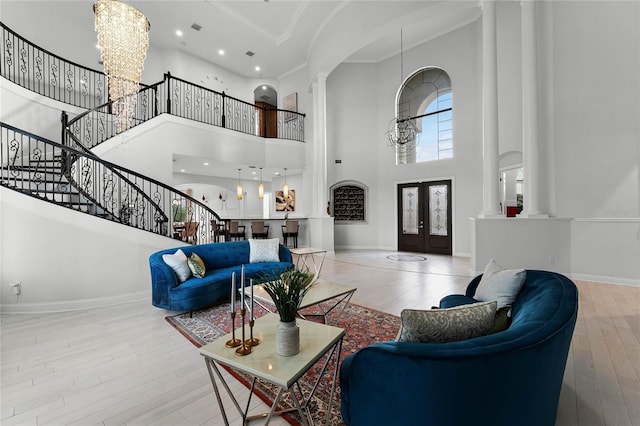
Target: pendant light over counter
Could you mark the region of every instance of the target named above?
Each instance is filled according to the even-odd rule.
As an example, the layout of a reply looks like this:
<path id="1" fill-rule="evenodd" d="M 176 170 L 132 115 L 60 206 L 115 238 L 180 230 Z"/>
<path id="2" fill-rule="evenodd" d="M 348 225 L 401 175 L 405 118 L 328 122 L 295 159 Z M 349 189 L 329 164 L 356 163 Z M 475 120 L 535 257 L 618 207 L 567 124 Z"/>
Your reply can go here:
<path id="1" fill-rule="evenodd" d="M 283 195 L 284 199 L 288 199 L 289 193 L 289 187 L 287 183 L 287 168 L 284 168 L 285 175 L 284 180 L 283 191 Z"/>
<path id="2" fill-rule="evenodd" d="M 238 175 L 237 194 L 237 198 L 238 200 L 242 200 L 243 198 L 243 188 L 240 179 L 240 175 L 241 169 L 238 169 Z"/>
<path id="3" fill-rule="evenodd" d="M 260 182 L 258 186 L 258 196 L 260 200 L 263 200 L 264 198 L 264 186 L 262 178 L 262 167 L 260 167 Z"/>

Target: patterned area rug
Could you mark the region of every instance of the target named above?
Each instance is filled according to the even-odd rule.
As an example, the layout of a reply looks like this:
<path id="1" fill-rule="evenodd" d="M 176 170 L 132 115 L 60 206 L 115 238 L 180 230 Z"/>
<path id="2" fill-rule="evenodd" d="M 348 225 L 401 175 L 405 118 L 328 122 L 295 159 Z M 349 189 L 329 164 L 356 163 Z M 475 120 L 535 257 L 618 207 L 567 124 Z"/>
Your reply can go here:
<path id="1" fill-rule="evenodd" d="M 400 318 L 393 315 L 377 311 L 354 304 L 341 305 L 327 315 L 327 324 L 346 329 L 340 363 L 349 355 L 373 343 L 394 340 L 400 327 Z M 198 347 L 230 332 L 229 303 L 193 312 L 192 318 L 187 313 L 166 317 L 166 320 Z M 325 425 L 332 377 L 325 373 L 310 403 L 310 409 L 314 422 Z M 327 358 L 323 357 L 300 379 L 299 383 L 305 399 L 308 397 Z M 260 380 L 254 393 L 269 404 L 275 398 L 277 388 Z M 337 382 L 332 407 L 331 424 L 335 426 L 344 425 L 340 413 L 340 388 Z M 231 374 L 248 387 L 250 386 L 249 377 L 227 367 Z M 280 401 L 279 408 L 290 408 L 292 404 L 289 393 L 285 392 L 286 397 Z M 301 424 L 297 413 L 289 415 L 283 416 L 289 423 L 296 425 Z M 307 315 L 311 315 L 320 313 L 316 306 L 300 312 Z M 256 305 L 256 318 L 262 316 L 267 312 Z M 309 320 L 321 322 L 321 318 L 309 316 Z M 333 372 L 333 362 L 329 367 L 329 371 Z"/>

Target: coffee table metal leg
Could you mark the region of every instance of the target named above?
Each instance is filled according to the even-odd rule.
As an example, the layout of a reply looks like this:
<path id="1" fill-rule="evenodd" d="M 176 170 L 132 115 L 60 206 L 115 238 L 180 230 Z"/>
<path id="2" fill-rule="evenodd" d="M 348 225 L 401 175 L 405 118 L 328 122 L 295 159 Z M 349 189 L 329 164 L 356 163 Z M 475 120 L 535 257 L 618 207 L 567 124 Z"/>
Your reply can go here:
<path id="1" fill-rule="evenodd" d="M 216 397 L 224 422 L 225 426 L 229 426 L 229 423 L 220 394 L 212 369 L 215 369 L 218 374 L 217 367 L 213 365 L 213 361 L 205 357 L 205 362 L 210 378 Z"/>

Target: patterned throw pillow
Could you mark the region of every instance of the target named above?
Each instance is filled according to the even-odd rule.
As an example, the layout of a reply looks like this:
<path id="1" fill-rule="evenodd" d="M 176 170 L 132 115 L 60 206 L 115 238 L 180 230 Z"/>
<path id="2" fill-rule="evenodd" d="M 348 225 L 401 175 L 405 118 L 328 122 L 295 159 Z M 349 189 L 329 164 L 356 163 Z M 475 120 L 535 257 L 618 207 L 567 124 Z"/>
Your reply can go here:
<path id="1" fill-rule="evenodd" d="M 455 342 L 485 335 L 492 329 L 497 305 L 496 301 L 490 301 L 458 306 L 446 309 L 418 310 L 405 309 L 401 313 L 401 327 L 396 341 L 404 342 L 437 343 Z"/>
<path id="2" fill-rule="evenodd" d="M 512 305 L 523 285 L 526 277 L 526 270 L 522 269 L 513 269 L 509 270 L 505 269 L 492 259 L 486 267 L 480 282 L 473 297 L 477 300 L 482 301 L 496 300 L 498 309 Z"/>
<path id="3" fill-rule="evenodd" d="M 187 256 L 180 248 L 173 254 L 166 254 L 162 255 L 163 261 L 174 270 L 180 283 L 185 282 L 191 275 L 191 270 L 189 269 Z"/>
<path id="4" fill-rule="evenodd" d="M 188 264 L 189 268 L 195 277 L 199 278 L 203 278 L 206 272 L 206 268 L 204 262 L 196 253 L 192 253 L 192 254 L 188 259 Z"/>
<path id="5" fill-rule="evenodd" d="M 249 263 L 272 262 L 279 262 L 279 240 L 277 237 L 272 239 L 249 239 L 250 249 L 250 256 Z"/>

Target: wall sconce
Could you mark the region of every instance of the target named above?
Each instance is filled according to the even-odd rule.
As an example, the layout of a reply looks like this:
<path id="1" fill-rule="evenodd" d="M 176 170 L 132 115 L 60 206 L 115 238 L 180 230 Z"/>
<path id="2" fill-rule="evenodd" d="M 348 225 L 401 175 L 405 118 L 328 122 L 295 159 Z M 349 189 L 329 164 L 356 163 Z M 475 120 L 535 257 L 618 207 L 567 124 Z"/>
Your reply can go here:
<path id="1" fill-rule="evenodd" d="M 289 188 L 287 182 L 287 168 L 284 168 L 285 175 L 283 189 L 283 195 L 284 199 L 288 199 L 289 192 Z"/>
<path id="2" fill-rule="evenodd" d="M 240 175 L 241 169 L 238 169 L 238 175 L 237 194 L 237 198 L 238 200 L 242 200 L 243 198 L 243 189 L 242 185 L 240 181 Z"/>
<path id="3" fill-rule="evenodd" d="M 264 198 L 264 187 L 262 177 L 262 167 L 260 167 L 260 182 L 258 186 L 258 196 L 260 200 L 263 200 Z"/>

